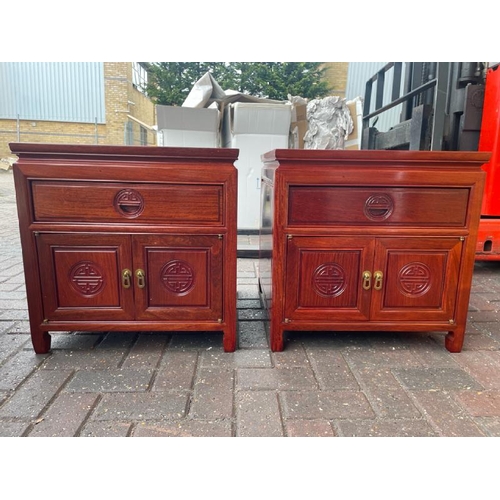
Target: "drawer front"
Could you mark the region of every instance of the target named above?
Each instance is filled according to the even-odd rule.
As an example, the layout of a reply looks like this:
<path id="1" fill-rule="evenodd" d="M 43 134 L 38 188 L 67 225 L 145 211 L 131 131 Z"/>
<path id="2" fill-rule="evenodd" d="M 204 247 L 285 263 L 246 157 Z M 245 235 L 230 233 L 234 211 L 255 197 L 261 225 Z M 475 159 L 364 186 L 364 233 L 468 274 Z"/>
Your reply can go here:
<path id="1" fill-rule="evenodd" d="M 397 188 L 318 186 L 291 186 L 289 190 L 289 201 L 288 222 L 289 226 L 312 225 L 323 225 L 327 226 L 342 225 L 363 225 L 430 226 L 465 227 L 467 223 L 467 210 L 469 198 L 469 188 L 453 188 L 405 187 Z"/>
<path id="2" fill-rule="evenodd" d="M 140 224 L 149 223 L 159 223 L 189 225 L 223 225 L 223 213 L 222 186 L 218 185 L 144 184 L 76 182 L 60 182 L 34 181 L 32 184 L 34 221 L 89 222 L 114 222 L 119 223 L 128 222 Z"/>

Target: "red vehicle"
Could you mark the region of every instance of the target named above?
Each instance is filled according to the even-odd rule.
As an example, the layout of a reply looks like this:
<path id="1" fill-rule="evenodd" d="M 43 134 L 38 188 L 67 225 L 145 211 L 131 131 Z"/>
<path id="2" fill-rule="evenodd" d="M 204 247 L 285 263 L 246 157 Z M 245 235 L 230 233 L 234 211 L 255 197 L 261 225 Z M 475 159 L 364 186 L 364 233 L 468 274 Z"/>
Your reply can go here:
<path id="1" fill-rule="evenodd" d="M 492 155 L 489 162 L 484 168 L 487 173 L 486 182 L 483 200 L 476 252 L 476 260 L 500 260 L 500 65 L 488 68 L 486 76 L 482 120 L 478 150 L 483 151 L 491 151 Z"/>

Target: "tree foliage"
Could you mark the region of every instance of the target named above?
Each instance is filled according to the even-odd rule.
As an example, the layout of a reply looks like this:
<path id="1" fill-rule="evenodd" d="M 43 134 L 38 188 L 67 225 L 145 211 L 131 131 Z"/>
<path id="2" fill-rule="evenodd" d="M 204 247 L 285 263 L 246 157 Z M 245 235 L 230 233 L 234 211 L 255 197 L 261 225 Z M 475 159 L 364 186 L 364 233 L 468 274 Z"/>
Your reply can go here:
<path id="1" fill-rule="evenodd" d="M 209 71 L 223 90 L 233 90 L 259 97 L 286 101 L 288 94 L 309 99 L 320 98 L 329 94 L 330 90 L 328 83 L 324 78 L 324 68 L 320 62 L 235 62 L 231 63 L 215 62 L 155 62 L 149 64 L 149 80 L 147 90 L 148 94 L 157 104 L 168 105 L 181 105 L 198 79 Z"/>

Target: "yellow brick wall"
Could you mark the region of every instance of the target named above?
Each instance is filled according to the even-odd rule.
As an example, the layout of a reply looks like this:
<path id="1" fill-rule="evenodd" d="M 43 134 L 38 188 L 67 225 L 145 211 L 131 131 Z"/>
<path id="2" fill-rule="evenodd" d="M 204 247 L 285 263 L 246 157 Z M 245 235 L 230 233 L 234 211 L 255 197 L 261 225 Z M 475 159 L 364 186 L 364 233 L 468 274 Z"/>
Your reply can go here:
<path id="1" fill-rule="evenodd" d="M 125 144 L 125 124 L 130 120 L 127 115 L 132 116 L 150 127 L 156 125 L 155 106 L 152 101 L 134 87 L 132 83 L 132 62 L 105 62 L 104 68 L 105 104 L 106 111 L 105 124 L 97 124 L 97 139 L 95 124 L 84 123 L 20 120 L 18 137 L 16 120 L 8 120 L 0 119 L 0 158 L 12 157 L 8 143 L 13 142 L 32 142 L 86 144 L 100 144 L 121 145 Z M 140 123 L 133 122 L 134 138 L 138 144 L 140 136 Z M 147 137 L 148 145 L 156 145 L 156 134 L 148 129 Z"/>
<path id="2" fill-rule="evenodd" d="M 130 101 L 134 103 L 130 108 L 131 112 L 130 114 L 142 122 L 150 126 L 156 124 L 156 108 L 153 102 L 141 92 L 139 91 L 131 85 L 130 86 L 129 93 Z"/>
<path id="3" fill-rule="evenodd" d="M 23 120 L 19 120 L 19 131 L 16 120 L 0 120 L 0 158 L 12 156 L 8 143 L 15 142 L 52 143 L 77 144 L 90 144 L 103 143 L 106 132 L 106 125 L 98 124 L 96 129 L 95 124 L 68 122 L 57 122 L 45 121 Z"/>
<path id="4" fill-rule="evenodd" d="M 329 83 L 329 84 L 332 89 L 330 95 L 336 96 L 345 97 L 346 86 L 347 84 L 348 67 L 349 63 L 347 62 L 327 62 L 323 64 L 326 69 L 325 74 L 325 78 Z"/>
<path id="5" fill-rule="evenodd" d="M 152 101 L 134 87 L 132 81 L 132 63 L 126 62 L 122 63 L 105 63 L 104 72 L 106 108 L 106 120 L 108 131 L 105 144 L 124 144 L 126 123 L 131 121 L 133 125 L 134 139 L 137 145 L 140 137 L 140 124 L 130 119 L 128 115 L 151 127 L 156 124 L 155 107 Z M 147 139 L 148 145 L 156 145 L 156 134 L 147 128 Z"/>
<path id="6" fill-rule="evenodd" d="M 132 71 L 128 72 L 128 67 L 131 63 L 119 62 L 109 62 L 104 64 L 105 105 L 106 115 L 106 136 L 104 139 L 104 144 L 119 145 L 123 145 L 125 138 L 125 125 L 128 121 L 127 114 L 129 113 L 128 94 L 128 84 L 132 77 Z"/>

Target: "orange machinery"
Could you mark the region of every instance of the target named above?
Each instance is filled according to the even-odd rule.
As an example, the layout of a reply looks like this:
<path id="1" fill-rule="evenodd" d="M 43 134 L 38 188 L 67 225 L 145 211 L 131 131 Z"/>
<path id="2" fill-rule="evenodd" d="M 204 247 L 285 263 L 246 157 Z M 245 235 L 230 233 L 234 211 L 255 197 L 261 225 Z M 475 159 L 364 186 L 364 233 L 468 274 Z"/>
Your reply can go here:
<path id="1" fill-rule="evenodd" d="M 488 68 L 486 76 L 482 121 L 478 147 L 478 151 L 487 151 L 492 153 L 490 160 L 483 168 L 487 173 L 485 188 L 483 199 L 476 251 L 476 261 L 489 261 L 500 260 L 500 64 L 495 66 Z"/>

